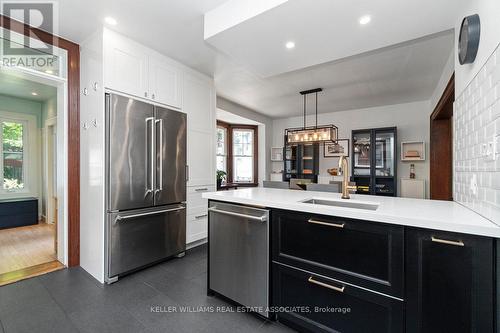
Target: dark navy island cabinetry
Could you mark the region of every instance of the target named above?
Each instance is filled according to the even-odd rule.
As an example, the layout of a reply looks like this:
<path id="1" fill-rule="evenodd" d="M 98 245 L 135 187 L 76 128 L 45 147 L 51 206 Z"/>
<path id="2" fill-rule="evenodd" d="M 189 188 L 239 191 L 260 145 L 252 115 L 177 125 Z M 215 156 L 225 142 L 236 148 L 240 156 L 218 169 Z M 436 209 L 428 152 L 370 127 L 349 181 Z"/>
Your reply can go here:
<path id="1" fill-rule="evenodd" d="M 283 210 L 273 210 L 271 222 L 272 274 L 272 304 L 276 307 L 308 307 L 310 311 L 291 311 L 277 313 L 278 320 L 302 332 L 453 332 L 494 332 L 495 322 L 495 286 L 497 274 L 495 264 L 497 241 L 491 238 L 408 227 Z"/>
<path id="2" fill-rule="evenodd" d="M 4 199 L 0 200 L 0 229 L 4 229 L 25 226 L 34 225 L 38 223 L 38 199 L 34 198 L 18 198 L 14 199 Z"/>

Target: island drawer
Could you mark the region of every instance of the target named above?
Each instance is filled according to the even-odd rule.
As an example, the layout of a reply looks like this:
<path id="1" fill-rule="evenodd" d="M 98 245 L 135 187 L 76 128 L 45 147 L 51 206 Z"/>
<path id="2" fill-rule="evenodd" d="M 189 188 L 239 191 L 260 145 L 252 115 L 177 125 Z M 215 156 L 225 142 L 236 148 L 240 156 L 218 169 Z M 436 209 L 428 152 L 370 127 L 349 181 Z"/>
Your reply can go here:
<path id="1" fill-rule="evenodd" d="M 273 210 L 272 221 L 272 253 L 274 261 L 303 269 L 396 297 L 403 298 L 404 288 L 404 227 L 373 222 L 310 214 L 291 211 Z"/>
<path id="2" fill-rule="evenodd" d="M 279 309 L 278 314 L 278 320 L 302 332 L 402 332 L 404 324 L 403 302 L 399 300 L 349 285 L 337 280 L 333 280 L 304 271 L 273 263 L 273 304 L 275 309 Z"/>

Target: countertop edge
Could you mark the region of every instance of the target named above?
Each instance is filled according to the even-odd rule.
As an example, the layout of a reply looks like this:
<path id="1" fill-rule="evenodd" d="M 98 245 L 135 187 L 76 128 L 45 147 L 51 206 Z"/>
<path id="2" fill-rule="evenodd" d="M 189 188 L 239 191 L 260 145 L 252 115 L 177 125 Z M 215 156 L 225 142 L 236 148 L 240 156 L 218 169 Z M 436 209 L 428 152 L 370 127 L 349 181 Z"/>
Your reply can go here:
<path id="1" fill-rule="evenodd" d="M 293 211 L 297 211 L 314 214 L 340 217 L 363 220 L 374 222 L 433 230 L 461 233 L 494 238 L 500 238 L 500 228 L 491 222 L 482 226 L 473 225 L 455 224 L 451 222 L 445 222 L 438 220 L 421 219 L 409 216 L 410 217 L 393 216 L 381 213 L 374 213 L 370 211 L 353 211 L 352 209 L 340 208 L 336 209 L 334 214 L 331 210 L 334 208 L 325 209 L 307 204 L 302 204 L 295 202 L 288 203 L 282 202 L 265 202 L 253 199 L 222 196 L 214 192 L 203 194 L 203 198 L 211 200 L 232 203 Z M 478 214 L 478 218 L 485 219 L 485 218 Z M 433 224 L 432 228 L 427 224 Z"/>

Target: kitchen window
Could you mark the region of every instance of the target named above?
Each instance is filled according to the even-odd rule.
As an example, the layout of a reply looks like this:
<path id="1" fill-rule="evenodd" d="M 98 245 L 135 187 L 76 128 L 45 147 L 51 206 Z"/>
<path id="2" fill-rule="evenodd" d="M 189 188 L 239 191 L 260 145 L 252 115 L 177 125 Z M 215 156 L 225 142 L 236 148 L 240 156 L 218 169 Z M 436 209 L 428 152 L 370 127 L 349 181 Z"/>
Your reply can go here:
<path id="1" fill-rule="evenodd" d="M 257 170 L 258 164 L 257 156 L 258 136 L 258 127 L 252 125 L 230 124 L 219 121 L 217 123 L 217 169 L 227 172 L 227 183 L 236 183 L 242 186 L 256 186 L 258 182 L 258 174 Z"/>
<path id="2" fill-rule="evenodd" d="M 7 193 L 23 191 L 26 186 L 26 161 L 27 131 L 27 121 L 18 119 L 13 119 L 0 117 L 0 138 L 1 142 L 0 147 L 0 166 L 1 170 L 0 179 L 1 183 L 0 192 Z"/>
<path id="3" fill-rule="evenodd" d="M 221 126 L 217 126 L 217 152 L 216 156 L 217 170 L 221 170 L 227 172 L 227 156 L 228 158 L 227 149 L 228 129 L 225 127 Z"/>

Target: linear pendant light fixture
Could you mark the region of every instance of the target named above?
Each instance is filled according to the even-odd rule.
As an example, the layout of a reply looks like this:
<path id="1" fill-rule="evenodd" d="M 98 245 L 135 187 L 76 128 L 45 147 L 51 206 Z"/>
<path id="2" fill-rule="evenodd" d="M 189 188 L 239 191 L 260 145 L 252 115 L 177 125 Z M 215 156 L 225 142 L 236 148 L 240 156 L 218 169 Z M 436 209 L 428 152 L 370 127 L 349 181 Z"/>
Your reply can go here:
<path id="1" fill-rule="evenodd" d="M 338 128 L 332 124 L 318 126 L 318 92 L 322 92 L 322 87 L 299 92 L 303 95 L 304 103 L 304 122 L 302 128 L 290 128 L 285 130 L 285 138 L 286 144 L 315 143 L 327 141 L 336 141 Z M 316 111 L 315 115 L 316 117 L 315 126 L 310 127 L 306 127 L 306 96 L 315 93 L 316 101 Z"/>

